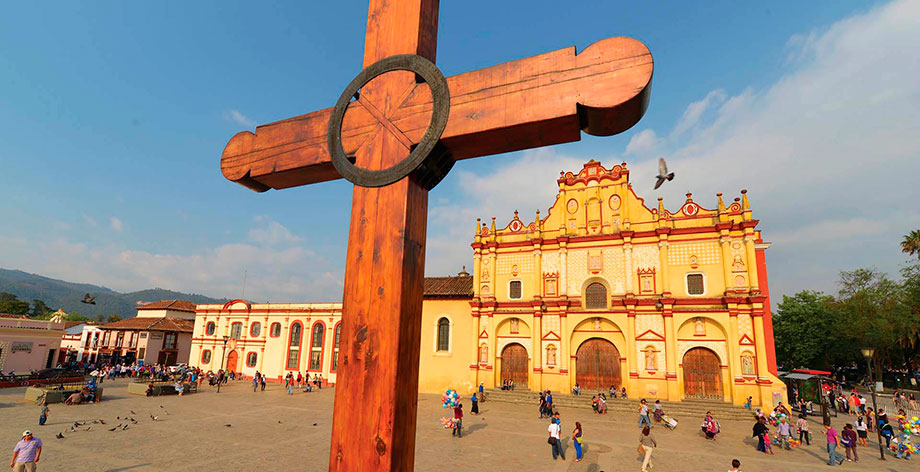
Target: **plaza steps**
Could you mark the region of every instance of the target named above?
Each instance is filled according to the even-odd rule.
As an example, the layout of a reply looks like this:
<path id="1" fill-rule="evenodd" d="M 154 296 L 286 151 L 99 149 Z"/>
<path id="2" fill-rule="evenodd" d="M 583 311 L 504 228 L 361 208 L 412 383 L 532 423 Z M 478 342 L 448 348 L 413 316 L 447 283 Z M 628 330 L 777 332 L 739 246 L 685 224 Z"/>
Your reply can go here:
<path id="1" fill-rule="evenodd" d="M 702 421 L 707 411 L 711 411 L 717 420 L 753 420 L 753 412 L 744 408 L 735 406 L 721 401 L 694 399 L 686 399 L 680 402 L 668 402 L 662 401 L 662 406 L 666 414 L 679 420 L 690 421 Z M 503 391 L 499 389 L 490 389 L 486 391 L 487 402 L 494 401 L 532 405 L 536 411 L 539 402 L 539 392 L 523 391 Z M 591 409 L 591 395 L 553 394 L 554 405 L 559 409 L 578 408 Z M 621 413 L 634 415 L 638 418 L 639 399 L 634 398 L 622 399 L 608 399 L 607 404 L 608 413 Z M 649 399 L 650 412 L 656 399 Z"/>

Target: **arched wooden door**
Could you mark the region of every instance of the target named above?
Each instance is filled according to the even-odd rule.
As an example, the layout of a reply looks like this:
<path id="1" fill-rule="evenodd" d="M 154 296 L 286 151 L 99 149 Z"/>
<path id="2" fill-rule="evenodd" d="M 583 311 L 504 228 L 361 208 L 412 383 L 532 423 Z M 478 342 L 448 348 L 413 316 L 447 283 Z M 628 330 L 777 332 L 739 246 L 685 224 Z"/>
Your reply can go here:
<path id="1" fill-rule="evenodd" d="M 686 352 L 683 358 L 682 365 L 685 397 L 694 398 L 717 399 L 723 399 L 720 362 L 716 354 L 711 350 L 704 348 L 692 348 Z"/>
<path id="2" fill-rule="evenodd" d="M 581 388 L 591 390 L 606 390 L 612 385 L 619 388 L 621 384 L 620 354 L 615 346 L 609 341 L 595 338 L 587 340 L 579 346 L 576 355 L 576 382 Z"/>
<path id="3" fill-rule="evenodd" d="M 237 351 L 233 349 L 227 357 L 226 368 L 227 373 L 231 371 L 235 372 L 237 367 L 238 359 L 239 355 Z"/>
<path id="4" fill-rule="evenodd" d="M 509 344 L 502 350 L 501 359 L 501 376 L 499 380 L 501 382 L 508 379 L 513 380 L 516 388 L 526 389 L 528 384 L 528 357 L 525 348 L 519 344 Z"/>

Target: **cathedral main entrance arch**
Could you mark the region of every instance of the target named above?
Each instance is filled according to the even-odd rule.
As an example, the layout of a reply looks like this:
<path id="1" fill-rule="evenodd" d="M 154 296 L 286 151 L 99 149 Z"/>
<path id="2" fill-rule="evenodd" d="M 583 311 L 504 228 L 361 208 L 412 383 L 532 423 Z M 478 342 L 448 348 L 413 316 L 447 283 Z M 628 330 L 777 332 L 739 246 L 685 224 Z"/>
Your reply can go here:
<path id="1" fill-rule="evenodd" d="M 238 360 L 239 355 L 237 351 L 233 349 L 227 357 L 226 370 L 227 372 L 236 371 Z"/>
<path id="2" fill-rule="evenodd" d="M 684 393 L 686 398 L 723 399 L 723 394 L 720 362 L 718 357 L 713 351 L 700 347 L 687 350 L 682 362 Z"/>
<path id="3" fill-rule="evenodd" d="M 501 357 L 501 375 L 499 381 L 513 380 L 516 388 L 526 389 L 528 384 L 528 356 L 525 349 L 521 344 L 513 343 L 508 345 L 502 350 Z"/>
<path id="4" fill-rule="evenodd" d="M 605 390 L 612 385 L 619 388 L 621 384 L 620 359 L 620 354 L 615 346 L 610 342 L 604 339 L 592 338 L 581 344 L 576 352 L 576 382 L 581 388 L 590 390 L 601 389 Z"/>

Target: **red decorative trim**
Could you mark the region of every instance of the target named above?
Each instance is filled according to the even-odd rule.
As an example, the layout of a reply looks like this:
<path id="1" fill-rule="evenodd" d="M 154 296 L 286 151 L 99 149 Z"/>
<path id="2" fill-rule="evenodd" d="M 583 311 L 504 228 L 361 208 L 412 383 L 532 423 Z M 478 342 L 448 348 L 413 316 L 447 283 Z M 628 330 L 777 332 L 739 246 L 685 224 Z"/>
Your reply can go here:
<path id="1" fill-rule="evenodd" d="M 480 339 L 488 339 L 488 335 L 486 331 L 487 330 L 482 330 L 479 336 Z"/>
<path id="2" fill-rule="evenodd" d="M 744 334 L 739 340 L 739 345 L 744 345 L 751 346 L 755 345 L 755 343 L 751 338 L 746 335 L 748 334 Z"/>
<path id="3" fill-rule="evenodd" d="M 679 338 L 678 341 L 690 341 L 695 342 L 699 341 L 716 342 L 723 342 L 726 340 L 724 339 L 714 339 L 708 338 L 702 339 L 698 338 L 694 339 L 683 338 L 683 339 Z M 698 346 L 701 347 L 706 347 L 704 346 Z"/>
<path id="4" fill-rule="evenodd" d="M 677 379 L 677 377 L 676 373 L 666 373 L 665 378 L 668 379 Z"/>
<path id="5" fill-rule="evenodd" d="M 649 329 L 642 333 L 638 336 L 636 338 L 637 341 L 665 341 L 665 337 L 660 334 L 653 331 L 653 330 Z M 645 336 L 648 334 L 652 335 L 647 338 Z"/>
<path id="6" fill-rule="evenodd" d="M 534 367 L 533 371 L 536 373 L 542 373 L 543 371 L 542 367 Z"/>
<path id="7" fill-rule="evenodd" d="M 559 372 L 560 374 L 564 374 L 569 372 L 568 369 L 562 368 Z"/>
<path id="8" fill-rule="evenodd" d="M 546 340 L 555 341 L 561 341 L 561 340 L 560 336 L 552 331 L 548 331 L 546 335 L 541 338 L 541 340 L 546 341 Z"/>

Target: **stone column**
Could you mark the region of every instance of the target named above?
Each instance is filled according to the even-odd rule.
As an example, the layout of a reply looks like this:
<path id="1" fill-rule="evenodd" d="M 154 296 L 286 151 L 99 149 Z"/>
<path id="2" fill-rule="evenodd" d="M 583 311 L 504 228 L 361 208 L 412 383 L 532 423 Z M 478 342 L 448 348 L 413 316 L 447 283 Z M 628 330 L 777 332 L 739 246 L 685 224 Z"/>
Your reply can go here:
<path id="1" fill-rule="evenodd" d="M 723 231 L 724 235 L 720 237 L 719 241 L 721 248 L 723 271 L 725 289 L 725 293 L 732 291 L 734 284 L 732 277 L 732 258 L 730 250 L 731 240 L 727 235 L 727 231 Z"/>
<path id="2" fill-rule="evenodd" d="M 677 379 L 677 348 L 678 344 L 675 332 L 672 304 L 674 300 L 663 300 L 662 316 L 664 320 L 666 343 L 666 364 L 665 375 L 667 383 L 668 393 L 668 401 L 679 401 L 681 398 L 681 392 L 679 391 Z"/>
<path id="3" fill-rule="evenodd" d="M 729 378 L 732 386 L 731 390 L 732 394 L 732 402 L 738 404 L 735 392 L 736 381 L 743 380 L 740 362 L 739 337 L 738 309 L 736 304 L 730 302 L 728 306 L 729 312 L 729 325 L 726 342 L 727 344 L 727 354 L 729 358 L 726 363 L 729 370 Z"/>
<path id="4" fill-rule="evenodd" d="M 627 305 L 627 330 L 626 334 L 627 350 L 627 364 L 630 383 L 627 387 L 629 392 L 633 392 L 635 386 L 631 381 L 638 378 L 637 358 L 636 339 L 636 335 L 635 304 Z"/>
<path id="5" fill-rule="evenodd" d="M 748 278 L 751 293 L 752 292 L 759 292 L 759 286 L 757 270 L 756 251 L 755 253 L 753 229 L 747 228 L 745 231 L 744 241 Z"/>
<path id="6" fill-rule="evenodd" d="M 530 390 L 537 391 L 542 391 L 542 344 L 541 340 L 542 336 L 542 310 L 538 307 L 534 309 L 533 317 L 532 342 L 531 352 L 532 350 L 533 374 L 533 384 Z"/>
<path id="7" fill-rule="evenodd" d="M 664 296 L 670 296 L 670 285 L 669 272 L 668 257 L 669 243 L 667 239 L 667 234 L 659 234 L 659 257 L 661 286 L 660 293 Z"/>

